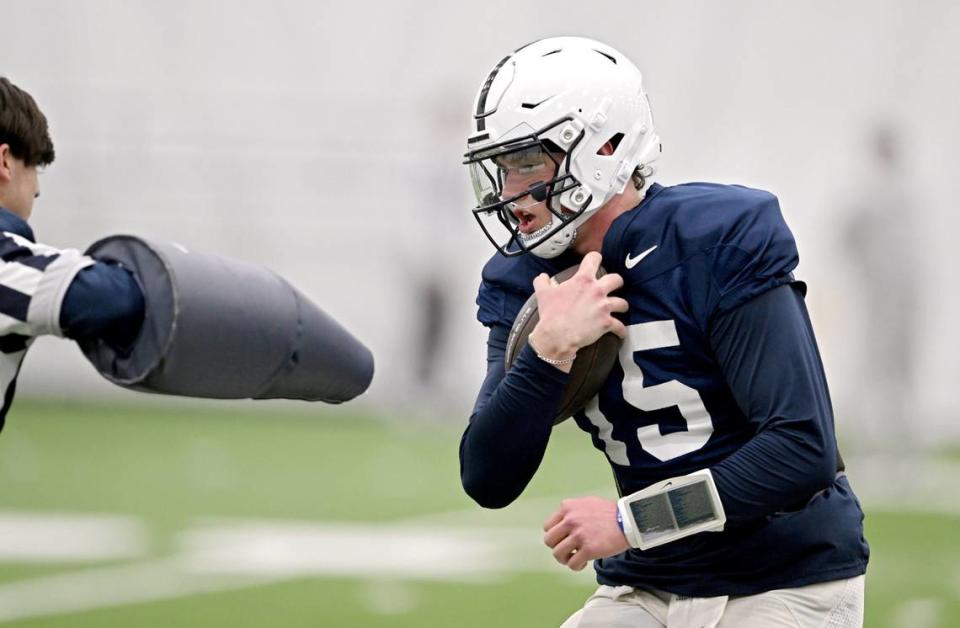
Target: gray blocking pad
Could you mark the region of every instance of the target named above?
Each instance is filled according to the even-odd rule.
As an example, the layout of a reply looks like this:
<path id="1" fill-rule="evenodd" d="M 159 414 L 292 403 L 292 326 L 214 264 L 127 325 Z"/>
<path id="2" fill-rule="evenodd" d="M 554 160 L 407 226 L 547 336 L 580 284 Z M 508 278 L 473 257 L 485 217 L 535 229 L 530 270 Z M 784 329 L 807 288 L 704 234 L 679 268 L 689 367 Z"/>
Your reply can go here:
<path id="1" fill-rule="evenodd" d="M 101 341 L 81 342 L 83 354 L 105 378 L 123 387 L 139 391 L 209 398 L 284 398 L 339 403 L 354 398 L 368 388 L 373 374 L 373 359 L 369 350 L 334 320 L 278 275 L 263 266 L 192 251 L 176 244 L 149 241 L 133 236 L 117 235 L 97 241 L 86 252 L 97 260 L 117 262 L 134 272 L 144 292 L 146 307 L 145 321 L 132 347 L 118 349 Z"/>

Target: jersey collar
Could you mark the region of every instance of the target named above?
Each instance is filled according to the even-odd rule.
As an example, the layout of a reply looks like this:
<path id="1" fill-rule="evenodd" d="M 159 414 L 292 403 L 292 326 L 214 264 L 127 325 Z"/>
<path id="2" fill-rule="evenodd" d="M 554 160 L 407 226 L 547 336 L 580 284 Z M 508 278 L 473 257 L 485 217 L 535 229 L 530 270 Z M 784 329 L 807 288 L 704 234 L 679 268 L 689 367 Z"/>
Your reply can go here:
<path id="1" fill-rule="evenodd" d="M 637 206 L 614 219 L 604 237 L 602 248 L 604 268 L 609 272 L 623 273 L 625 269 L 624 264 L 624 257 L 626 253 L 623 243 L 624 237 L 630 226 L 637 217 L 664 188 L 657 183 L 652 183 L 648 189 L 644 197 Z"/>
<path id="2" fill-rule="evenodd" d="M 0 231 L 14 233 L 35 243 L 35 238 L 32 229 L 26 221 L 15 213 L 0 206 Z"/>

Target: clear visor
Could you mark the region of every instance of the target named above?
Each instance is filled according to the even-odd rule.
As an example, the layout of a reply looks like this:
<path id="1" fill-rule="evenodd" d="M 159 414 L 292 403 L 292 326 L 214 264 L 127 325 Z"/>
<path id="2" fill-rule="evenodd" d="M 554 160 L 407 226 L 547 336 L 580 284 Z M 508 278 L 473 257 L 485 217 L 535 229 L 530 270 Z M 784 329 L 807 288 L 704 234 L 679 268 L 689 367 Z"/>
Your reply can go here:
<path id="1" fill-rule="evenodd" d="M 479 208 L 499 209 L 492 206 L 506 202 L 510 209 L 520 209 L 533 206 L 545 200 L 547 184 L 554 178 L 560 162 L 559 157 L 547 152 L 539 142 L 520 146 L 512 150 L 493 152 L 489 155 L 478 154 L 468 163 L 472 184 Z"/>
<path id="2" fill-rule="evenodd" d="M 482 229 L 499 250 L 528 250 L 548 237 L 571 218 L 561 209 L 558 198 L 562 193 L 578 185 L 570 175 L 558 175 L 565 158 L 564 154 L 550 150 L 538 139 L 528 139 L 510 145 L 469 153 L 466 160 L 477 202 L 473 212 Z M 519 232 L 520 221 L 516 215 L 521 211 L 543 203 L 554 217 L 534 233 L 523 234 Z"/>
<path id="3" fill-rule="evenodd" d="M 469 151 L 470 139 L 464 163 L 468 166 L 477 203 L 472 213 L 488 238 L 504 256 L 516 256 L 532 250 L 558 234 L 580 216 L 591 201 L 592 197 L 576 201 L 578 207 L 563 207 L 560 202 L 561 196 L 581 185 L 570 173 L 571 154 L 584 136 L 583 130 L 564 151 L 544 136 L 559 125 L 571 121 L 572 117 L 563 117 L 529 135 Z M 524 216 L 522 210 L 531 208 L 530 214 L 540 213 L 532 208 L 541 203 L 552 215 L 547 224 L 530 234 L 531 220 L 544 217 Z M 527 233 L 521 233 L 521 225 L 516 214 L 521 214 Z"/>

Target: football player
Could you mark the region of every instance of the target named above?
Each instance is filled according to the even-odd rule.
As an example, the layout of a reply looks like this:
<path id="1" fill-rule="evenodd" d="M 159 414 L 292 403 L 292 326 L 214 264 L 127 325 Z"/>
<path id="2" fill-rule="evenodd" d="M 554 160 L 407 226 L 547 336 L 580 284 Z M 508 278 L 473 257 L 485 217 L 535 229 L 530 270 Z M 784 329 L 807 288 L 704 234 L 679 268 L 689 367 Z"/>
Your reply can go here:
<path id="1" fill-rule="evenodd" d="M 804 301 L 805 285 L 793 278 L 799 252 L 774 195 L 744 186 L 697 183 L 666 187 L 650 182 L 660 146 L 638 68 L 617 50 L 589 39 L 564 37 L 539 40 L 505 56 L 488 74 L 476 98 L 466 158 L 479 205 L 472 212 L 497 251 L 484 268 L 478 297 L 479 321 L 489 328 L 487 373 L 460 445 L 461 479 L 466 492 L 483 507 L 503 508 L 520 495 L 540 465 L 576 351 L 611 331 L 623 338 L 618 361 L 596 397 L 573 418 L 612 465 L 620 500 L 594 496 L 566 499 L 544 525 L 544 540 L 558 562 L 577 571 L 593 560 L 600 588 L 564 626 L 862 626 L 864 577 L 869 553 L 862 526 L 863 514 L 839 460 L 826 379 Z M 540 319 L 512 368 L 505 373 L 504 351 L 514 317 L 531 294 L 537 294 Z M 572 279 L 557 285 L 548 277 L 577 263 L 581 268 Z M 608 275 L 594 276 L 601 261 Z"/>
<path id="2" fill-rule="evenodd" d="M 0 76 L 0 399 L 0 429 L 13 399 L 17 375 L 29 345 L 39 335 L 63 336 L 78 341 L 90 360 L 110 381 L 140 390 L 216 398 L 277 397 L 341 402 L 360 394 L 370 382 L 374 365 L 369 351 L 288 284 L 269 271 L 248 264 L 188 252 L 181 247 L 154 245 L 124 235 L 105 240 L 102 249 L 121 249 L 132 260 L 127 266 L 108 256 L 86 255 L 72 249 L 59 249 L 37 243 L 28 222 L 39 191 L 38 169 L 53 163 L 55 154 L 46 119 L 31 95 Z M 147 259 L 142 271 L 136 267 L 136 259 Z M 163 264 L 154 263 L 154 254 L 162 258 Z M 167 249 L 165 257 L 155 252 Z"/>

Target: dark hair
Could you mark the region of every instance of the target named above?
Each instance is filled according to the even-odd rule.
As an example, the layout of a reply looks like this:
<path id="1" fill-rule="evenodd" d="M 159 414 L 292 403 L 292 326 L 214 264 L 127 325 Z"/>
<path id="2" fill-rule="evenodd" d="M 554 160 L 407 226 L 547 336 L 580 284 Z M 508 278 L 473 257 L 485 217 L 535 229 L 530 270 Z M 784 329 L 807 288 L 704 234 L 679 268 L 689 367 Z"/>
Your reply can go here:
<path id="1" fill-rule="evenodd" d="M 637 166 L 632 174 L 632 179 L 635 188 L 639 191 L 645 187 L 650 177 L 655 173 L 651 166 L 645 164 L 641 164 Z"/>
<path id="2" fill-rule="evenodd" d="M 46 118 L 40 110 L 32 96 L 19 88 L 4 77 L 0 76 L 0 144 L 8 144 L 14 157 L 22 160 L 28 166 L 45 166 L 51 164 L 55 158 L 54 146 L 50 137 Z"/>

